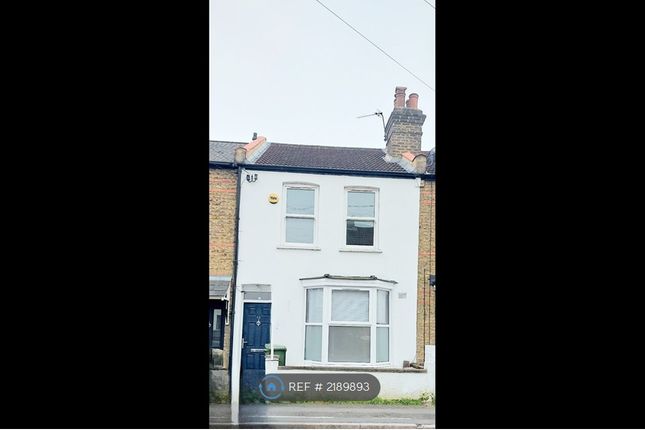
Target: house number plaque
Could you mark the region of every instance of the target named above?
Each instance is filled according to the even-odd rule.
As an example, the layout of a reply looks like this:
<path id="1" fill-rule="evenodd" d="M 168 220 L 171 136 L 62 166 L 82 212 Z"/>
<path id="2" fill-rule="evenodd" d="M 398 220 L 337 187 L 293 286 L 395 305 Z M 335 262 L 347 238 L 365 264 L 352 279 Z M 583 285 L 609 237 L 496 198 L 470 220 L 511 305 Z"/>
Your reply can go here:
<path id="1" fill-rule="evenodd" d="M 277 194 L 275 193 L 271 193 L 268 199 L 271 204 L 275 204 L 277 203 L 279 199 Z"/>

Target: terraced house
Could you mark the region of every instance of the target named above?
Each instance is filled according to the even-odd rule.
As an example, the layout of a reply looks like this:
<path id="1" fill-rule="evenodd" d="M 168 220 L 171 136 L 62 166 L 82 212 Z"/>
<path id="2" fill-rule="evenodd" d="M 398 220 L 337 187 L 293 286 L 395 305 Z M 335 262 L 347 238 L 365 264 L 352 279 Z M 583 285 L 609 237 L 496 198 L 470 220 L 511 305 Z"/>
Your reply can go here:
<path id="1" fill-rule="evenodd" d="M 435 172 L 434 151 L 421 151 L 422 126 L 427 118 L 418 107 L 418 95 L 411 93 L 406 102 L 405 87 L 396 87 L 393 110 L 385 127 L 386 147 L 345 147 L 276 143 L 256 134 L 249 143 L 212 141 L 210 145 L 211 163 L 211 233 L 212 349 L 221 345 L 221 365 L 231 379 L 211 377 L 214 386 L 230 380 L 231 402 L 237 402 L 247 389 L 252 391 L 266 373 L 353 371 L 373 374 L 381 383 L 381 397 L 406 397 L 434 391 L 434 208 Z"/>
<path id="2" fill-rule="evenodd" d="M 231 305 L 231 293 L 233 286 L 237 237 L 238 179 L 239 170 L 234 162 L 234 150 L 243 144 L 228 142 L 220 142 L 210 145 L 209 194 L 209 272 L 210 276 L 209 295 L 209 344 L 211 349 L 210 366 L 210 374 L 211 400 L 216 401 L 229 400 L 230 387 Z"/>

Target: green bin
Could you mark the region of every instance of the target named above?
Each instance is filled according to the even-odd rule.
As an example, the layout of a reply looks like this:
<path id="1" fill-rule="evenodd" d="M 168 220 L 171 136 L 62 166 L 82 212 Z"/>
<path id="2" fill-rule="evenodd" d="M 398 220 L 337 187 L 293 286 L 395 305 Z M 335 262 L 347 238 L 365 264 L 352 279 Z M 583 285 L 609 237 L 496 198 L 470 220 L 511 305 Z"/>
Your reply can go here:
<path id="1" fill-rule="evenodd" d="M 285 366 L 286 358 L 286 350 L 287 350 L 286 346 L 282 345 L 274 344 L 273 347 L 274 351 L 274 355 L 277 355 L 279 359 L 278 360 L 278 365 L 281 366 Z M 271 354 L 271 345 L 269 344 L 265 344 L 265 355 L 268 355 L 267 356 Z"/>

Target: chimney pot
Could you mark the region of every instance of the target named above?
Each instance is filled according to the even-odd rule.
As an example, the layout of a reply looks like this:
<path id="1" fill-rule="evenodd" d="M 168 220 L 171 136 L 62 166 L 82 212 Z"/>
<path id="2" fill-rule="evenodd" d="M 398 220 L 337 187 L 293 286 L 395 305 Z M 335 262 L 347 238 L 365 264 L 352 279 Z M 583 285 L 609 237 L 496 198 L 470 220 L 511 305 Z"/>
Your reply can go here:
<path id="1" fill-rule="evenodd" d="M 415 154 L 421 151 L 422 127 L 425 121 L 426 117 L 418 107 L 418 93 L 411 93 L 406 104 L 405 95 L 406 87 L 397 86 L 395 92 L 394 108 L 387 122 L 385 129 L 386 151 L 389 156 L 401 158 L 402 154 L 408 151 Z"/>
<path id="2" fill-rule="evenodd" d="M 254 132 L 253 135 L 252 140 L 256 140 L 257 138 L 257 132 Z"/>
<path id="3" fill-rule="evenodd" d="M 415 93 L 411 93 L 406 103 L 406 107 L 412 109 L 418 109 L 418 101 L 419 95 Z"/>
<path id="4" fill-rule="evenodd" d="M 408 87 L 397 86 L 395 90 L 395 94 L 394 107 L 397 108 L 403 108 L 405 104 L 405 92 L 407 88 Z"/>

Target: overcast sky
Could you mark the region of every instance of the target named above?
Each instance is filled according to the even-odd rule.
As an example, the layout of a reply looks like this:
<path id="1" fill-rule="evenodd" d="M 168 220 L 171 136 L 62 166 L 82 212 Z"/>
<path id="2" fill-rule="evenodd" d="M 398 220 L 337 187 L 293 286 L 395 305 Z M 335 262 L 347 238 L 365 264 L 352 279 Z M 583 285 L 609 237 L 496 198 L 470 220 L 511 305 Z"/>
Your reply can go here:
<path id="1" fill-rule="evenodd" d="M 401 85 L 419 94 L 419 106 L 427 116 L 423 129 L 423 150 L 435 147 L 435 93 L 387 57 L 314 0 L 210 0 L 210 138 L 214 140 L 249 141 L 254 131 L 273 142 L 365 147 L 384 147 L 382 121 L 376 116 L 359 119 L 355 117 L 382 110 L 387 120 L 392 110 L 395 86 Z M 435 89 L 435 9 L 422 0 L 321 0 L 324 4 Z"/>

